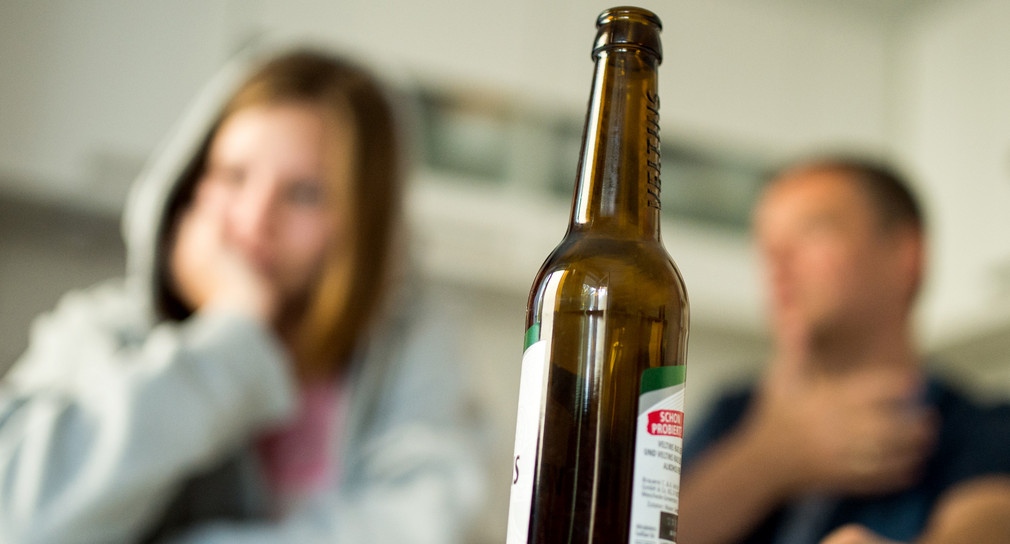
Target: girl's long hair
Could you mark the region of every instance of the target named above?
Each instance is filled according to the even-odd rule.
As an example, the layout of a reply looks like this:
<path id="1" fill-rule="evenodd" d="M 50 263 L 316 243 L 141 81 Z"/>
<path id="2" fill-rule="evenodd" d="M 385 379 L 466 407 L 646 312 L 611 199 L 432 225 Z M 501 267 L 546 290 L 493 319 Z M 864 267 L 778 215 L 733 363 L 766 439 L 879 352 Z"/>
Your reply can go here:
<path id="1" fill-rule="evenodd" d="M 366 70 L 348 61 L 311 50 L 297 50 L 269 60 L 242 85 L 227 104 L 198 156 L 192 160 L 166 219 L 174 225 L 180 211 L 192 197 L 193 187 L 203 171 L 209 146 L 217 129 L 228 116 L 239 110 L 257 105 L 302 104 L 323 110 L 327 123 L 351 123 L 354 142 L 354 169 L 348 194 L 351 202 L 328 202 L 348 216 L 346 234 L 329 247 L 318 281 L 311 288 L 293 323 L 284 323 L 302 378 L 332 377 L 340 372 L 376 318 L 384 296 L 389 293 L 394 259 L 393 244 L 400 226 L 402 161 L 400 136 L 388 90 Z M 162 273 L 163 308 L 169 316 L 178 318 L 188 313 L 166 289 L 165 275 L 167 271 L 162 258 Z"/>

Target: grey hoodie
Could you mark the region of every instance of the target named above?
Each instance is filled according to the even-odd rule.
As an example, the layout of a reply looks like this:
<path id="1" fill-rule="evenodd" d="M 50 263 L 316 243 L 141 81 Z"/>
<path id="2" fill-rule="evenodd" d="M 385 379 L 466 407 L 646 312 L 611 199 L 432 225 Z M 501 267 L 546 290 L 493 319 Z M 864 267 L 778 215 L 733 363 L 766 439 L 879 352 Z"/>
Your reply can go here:
<path id="1" fill-rule="evenodd" d="M 462 539 L 466 522 L 480 503 L 482 476 L 463 406 L 459 369 L 451 348 L 454 330 L 436 315 L 437 305 L 425 304 L 419 290 L 361 348 L 344 383 L 346 419 L 337 440 L 341 469 L 326 491 L 279 518 L 270 516 L 270 500 L 251 443 L 258 435 L 292 417 L 297 400 L 285 353 L 271 331 L 255 320 L 219 309 L 202 311 L 181 322 L 159 320 L 155 311 L 155 268 L 159 230 L 171 192 L 204 139 L 228 96 L 265 54 L 255 51 L 232 62 L 209 84 L 137 182 L 128 202 L 123 225 L 129 263 L 126 277 L 65 295 L 54 311 L 35 320 L 28 349 L 0 383 L 0 543 L 258 542 L 407 543 L 451 544 Z"/>

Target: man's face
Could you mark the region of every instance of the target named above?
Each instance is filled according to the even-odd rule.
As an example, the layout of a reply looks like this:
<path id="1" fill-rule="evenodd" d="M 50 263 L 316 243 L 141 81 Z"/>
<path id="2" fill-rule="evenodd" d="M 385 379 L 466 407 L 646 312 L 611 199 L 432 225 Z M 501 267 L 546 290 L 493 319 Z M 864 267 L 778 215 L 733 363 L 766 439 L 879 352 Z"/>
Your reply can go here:
<path id="1" fill-rule="evenodd" d="M 851 327 L 872 322 L 882 315 L 893 315 L 894 310 L 903 311 L 907 300 L 907 277 L 901 274 L 893 238 L 884 233 L 869 201 L 856 184 L 837 172 L 808 170 L 784 174 L 769 187 L 757 209 L 754 224 L 757 241 L 765 267 L 772 314 L 777 325 L 798 324 L 814 334 L 829 332 L 836 327 Z"/>

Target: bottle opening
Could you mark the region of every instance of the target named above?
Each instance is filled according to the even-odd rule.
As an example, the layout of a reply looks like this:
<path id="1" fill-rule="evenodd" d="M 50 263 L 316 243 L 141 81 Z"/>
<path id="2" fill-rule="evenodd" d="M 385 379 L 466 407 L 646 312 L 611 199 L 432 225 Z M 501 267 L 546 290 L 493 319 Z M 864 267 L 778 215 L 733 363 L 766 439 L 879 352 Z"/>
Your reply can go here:
<path id="1" fill-rule="evenodd" d="M 646 9 L 630 6 L 621 6 L 608 9 L 603 11 L 598 18 L 597 23 L 598 27 L 615 20 L 626 20 L 637 21 L 642 23 L 655 25 L 658 29 L 662 30 L 662 23 L 658 16 L 654 13 Z"/>
<path id="2" fill-rule="evenodd" d="M 602 12 L 597 19 L 598 32 L 592 53 L 594 61 L 601 50 L 617 47 L 634 47 L 646 50 L 655 55 L 658 61 L 662 62 L 662 49 L 659 35 L 662 28 L 662 22 L 656 14 L 643 8 L 628 6 L 621 6 L 608 9 Z"/>

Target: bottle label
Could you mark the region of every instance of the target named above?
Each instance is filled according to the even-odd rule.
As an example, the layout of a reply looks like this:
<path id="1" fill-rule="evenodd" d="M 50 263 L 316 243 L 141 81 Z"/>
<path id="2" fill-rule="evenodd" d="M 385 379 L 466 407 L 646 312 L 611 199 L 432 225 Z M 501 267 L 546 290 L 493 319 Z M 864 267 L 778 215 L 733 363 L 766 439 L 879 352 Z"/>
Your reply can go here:
<path id="1" fill-rule="evenodd" d="M 526 332 L 526 347 L 522 360 L 521 369 L 513 462 L 513 476 L 510 498 L 506 544 L 525 544 L 528 540 L 529 523 L 530 519 L 537 452 L 539 448 L 540 430 L 543 414 L 543 399 L 547 370 L 547 341 L 542 339 L 538 340 L 539 327 L 535 325 Z"/>
<path id="2" fill-rule="evenodd" d="M 683 442 L 685 366 L 673 366 L 647 369 L 642 376 L 637 424 L 629 544 L 667 544 L 677 542 L 677 531 L 681 461 Z"/>

